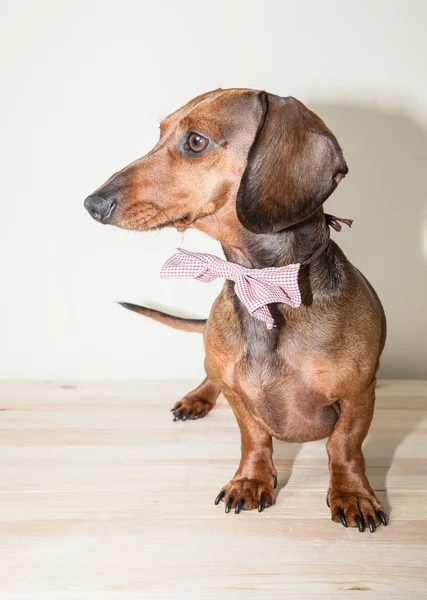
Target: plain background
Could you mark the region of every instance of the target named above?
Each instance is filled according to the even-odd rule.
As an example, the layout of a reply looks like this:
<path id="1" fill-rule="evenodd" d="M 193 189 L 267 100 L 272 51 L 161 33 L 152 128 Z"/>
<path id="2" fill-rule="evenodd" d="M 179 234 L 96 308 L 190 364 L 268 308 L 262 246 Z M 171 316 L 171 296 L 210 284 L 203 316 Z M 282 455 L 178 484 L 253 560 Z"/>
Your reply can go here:
<path id="1" fill-rule="evenodd" d="M 0 376 L 4 378 L 190 378 L 203 377 L 203 348 L 201 336 L 176 332 L 122 309 L 114 301 L 125 300 L 169 309 L 179 314 L 206 317 L 222 283 L 206 285 L 192 281 L 160 281 L 158 270 L 178 245 L 198 251 L 221 252 L 218 243 L 192 230 L 183 236 L 172 230 L 141 235 L 95 224 L 83 208 L 83 199 L 113 173 L 146 152 L 157 142 L 159 120 L 198 94 L 219 87 L 250 87 L 298 97 L 323 118 L 342 145 L 351 172 L 325 206 L 328 212 L 356 219 L 353 228 L 334 235 L 350 259 L 372 280 L 388 314 L 389 335 L 381 370 L 381 376 L 427 378 L 427 233 L 426 194 L 427 152 L 427 2 L 406 0 L 222 1 L 45 1 L 2 1 L 0 14 L 1 76 L 1 213 Z"/>

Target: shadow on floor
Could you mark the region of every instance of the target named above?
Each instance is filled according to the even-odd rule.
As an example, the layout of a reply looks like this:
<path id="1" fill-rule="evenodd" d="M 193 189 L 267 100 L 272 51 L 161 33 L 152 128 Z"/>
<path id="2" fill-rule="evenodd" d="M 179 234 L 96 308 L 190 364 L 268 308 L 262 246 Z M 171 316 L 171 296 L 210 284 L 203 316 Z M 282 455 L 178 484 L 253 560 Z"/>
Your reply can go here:
<path id="1" fill-rule="evenodd" d="M 378 400 L 373 422 L 367 439 L 363 447 L 364 454 L 367 466 L 367 473 L 372 485 L 378 494 L 378 498 L 384 505 L 389 514 L 392 509 L 388 492 L 391 487 L 387 480 L 389 472 L 393 464 L 397 450 L 413 432 L 419 428 L 421 423 L 427 421 L 427 401 L 424 408 L 420 408 L 419 397 L 417 403 L 413 397 L 406 397 L 402 394 L 400 407 L 396 409 L 394 418 L 388 423 L 388 427 L 383 427 L 381 420 L 383 415 L 383 409 L 387 410 L 387 396 L 382 396 Z M 387 411 L 388 415 L 393 414 L 394 408 Z M 395 398 L 390 397 L 389 402 L 393 402 Z M 396 427 L 393 426 L 396 420 Z"/>
<path id="2" fill-rule="evenodd" d="M 291 443 L 275 441 L 274 444 L 274 450 L 273 461 L 278 473 L 278 484 L 274 496 L 274 500 L 276 501 L 278 496 L 284 487 L 285 488 L 292 474 L 295 461 L 304 444 L 295 443 Z"/>

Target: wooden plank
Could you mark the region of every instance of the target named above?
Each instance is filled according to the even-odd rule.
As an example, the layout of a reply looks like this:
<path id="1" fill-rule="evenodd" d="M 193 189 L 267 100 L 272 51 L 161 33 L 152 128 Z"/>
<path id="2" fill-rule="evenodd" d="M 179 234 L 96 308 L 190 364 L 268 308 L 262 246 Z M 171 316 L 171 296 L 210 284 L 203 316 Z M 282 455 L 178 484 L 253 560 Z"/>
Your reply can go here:
<path id="1" fill-rule="evenodd" d="M 275 463 L 280 476 L 275 505 L 264 513 L 247 512 L 225 515 L 222 506 L 213 506 L 213 498 L 233 474 L 238 464 L 240 436 L 231 411 L 224 399 L 208 418 L 195 422 L 173 423 L 168 410 L 174 401 L 193 387 L 195 382 L 0 382 L 0 447 L 0 600 L 80 600 L 187 599 L 190 595 L 196 600 L 326 597 L 425 598 L 427 594 L 427 464 L 427 382 L 380 381 L 375 417 L 365 448 L 369 477 L 380 498 L 391 510 L 391 525 L 372 534 L 348 530 L 331 522 L 325 500 L 328 478 L 325 441 L 302 445 L 275 443 Z"/>

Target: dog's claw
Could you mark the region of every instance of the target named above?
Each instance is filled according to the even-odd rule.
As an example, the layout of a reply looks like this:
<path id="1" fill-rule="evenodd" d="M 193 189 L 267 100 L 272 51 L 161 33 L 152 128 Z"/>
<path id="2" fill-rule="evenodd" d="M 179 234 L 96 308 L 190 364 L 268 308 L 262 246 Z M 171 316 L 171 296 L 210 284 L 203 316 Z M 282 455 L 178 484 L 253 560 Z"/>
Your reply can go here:
<path id="1" fill-rule="evenodd" d="M 214 502 L 215 505 L 218 505 L 219 503 L 225 495 L 225 491 L 221 491 L 216 498 Z"/>
<path id="2" fill-rule="evenodd" d="M 356 525 L 358 526 L 359 532 L 363 533 L 365 529 L 365 525 L 363 519 L 360 515 L 356 515 L 355 518 Z"/>
<path id="3" fill-rule="evenodd" d="M 278 480 L 276 475 L 273 475 L 274 487 L 275 490 L 277 487 Z"/>
<path id="4" fill-rule="evenodd" d="M 369 529 L 371 533 L 374 533 L 376 529 L 375 522 L 372 516 L 369 516 L 368 519 L 368 523 Z"/>
<path id="5" fill-rule="evenodd" d="M 342 511 L 338 511 L 337 516 L 340 521 L 341 522 L 343 526 L 347 528 L 348 526 L 345 516 Z"/>
<path id="6" fill-rule="evenodd" d="M 188 414 L 186 413 L 182 416 L 181 420 L 184 421 L 188 418 Z"/>
<path id="7" fill-rule="evenodd" d="M 244 499 L 240 499 L 236 505 L 235 510 L 235 514 L 239 514 L 242 509 L 243 509 L 245 502 L 245 500 Z"/>
<path id="8" fill-rule="evenodd" d="M 172 412 L 180 408 L 181 407 L 181 403 L 178 403 L 169 411 Z"/>
<path id="9" fill-rule="evenodd" d="M 182 412 L 178 412 L 175 416 L 173 420 L 174 421 L 176 421 L 180 419 L 182 414 Z"/>
<path id="10" fill-rule="evenodd" d="M 329 499 L 329 491 L 326 496 L 326 503 L 328 507 L 329 508 L 330 508 Z"/>
<path id="11" fill-rule="evenodd" d="M 380 511 L 377 513 L 384 527 L 388 525 L 388 522 L 387 517 L 383 511 Z"/>
<path id="12" fill-rule="evenodd" d="M 261 496 L 258 507 L 258 512 L 262 512 L 264 509 L 266 504 L 266 500 L 265 499 L 264 494 L 261 494 Z"/>
<path id="13" fill-rule="evenodd" d="M 193 419 L 194 420 L 198 419 L 203 413 L 203 411 L 199 411 L 198 414 L 197 412 Z"/>
<path id="14" fill-rule="evenodd" d="M 234 498 L 230 497 L 227 502 L 225 508 L 225 513 L 229 513 L 233 500 L 233 499 Z"/>

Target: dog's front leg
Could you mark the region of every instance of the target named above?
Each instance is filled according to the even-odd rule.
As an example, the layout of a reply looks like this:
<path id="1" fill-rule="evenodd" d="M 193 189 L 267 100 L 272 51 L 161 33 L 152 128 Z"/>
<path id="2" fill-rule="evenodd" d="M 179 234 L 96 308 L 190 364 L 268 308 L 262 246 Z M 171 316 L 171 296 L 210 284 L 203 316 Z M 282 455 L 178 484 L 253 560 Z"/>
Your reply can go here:
<path id="1" fill-rule="evenodd" d="M 362 451 L 362 444 L 368 432 L 373 415 L 375 396 L 375 381 L 365 391 L 356 395 L 340 400 L 340 414 L 327 445 L 329 459 L 330 479 L 330 485 L 327 500 L 330 507 L 332 520 L 342 523 L 345 527 L 350 526 L 358 527 L 362 533 L 367 526 L 372 533 L 379 524 L 387 525 L 387 518 L 383 507 L 377 499 L 365 473 L 365 462 Z"/>
<path id="2" fill-rule="evenodd" d="M 277 475 L 272 458 L 273 451 L 272 438 L 251 415 L 243 401 L 231 388 L 221 389 L 232 408 L 240 429 L 241 437 L 241 458 L 239 467 L 231 481 L 223 487 L 216 499 L 215 505 L 221 501 L 225 502 L 225 512 L 229 512 L 233 507 L 237 515 L 241 510 L 258 508 L 259 512 L 273 504 L 273 490 L 277 484 Z"/>

